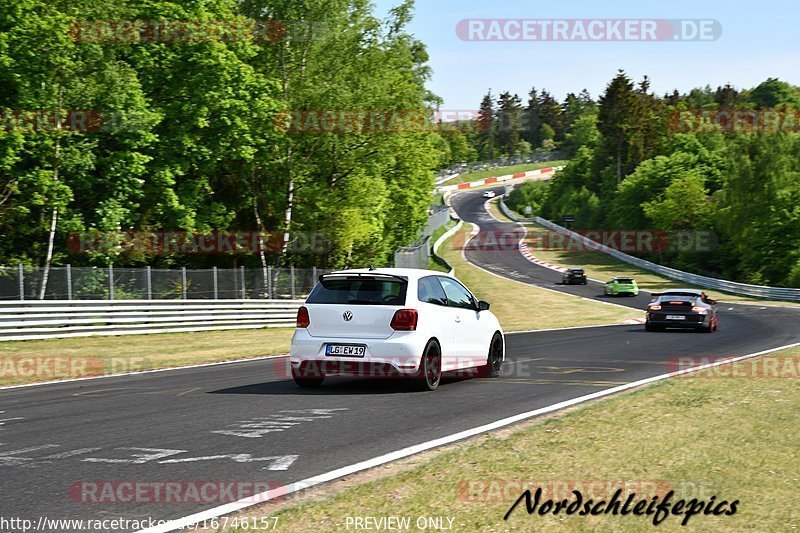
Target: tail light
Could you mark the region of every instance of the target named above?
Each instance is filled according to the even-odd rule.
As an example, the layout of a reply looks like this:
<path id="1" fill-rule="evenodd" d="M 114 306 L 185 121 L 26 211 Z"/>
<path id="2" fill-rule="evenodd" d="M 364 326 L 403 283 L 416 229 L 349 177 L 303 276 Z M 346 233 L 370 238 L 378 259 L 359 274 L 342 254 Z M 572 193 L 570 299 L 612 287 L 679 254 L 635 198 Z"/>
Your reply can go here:
<path id="1" fill-rule="evenodd" d="M 648 310 L 652 311 L 661 310 L 661 305 L 650 305 L 649 307 L 648 305 Z"/>
<path id="2" fill-rule="evenodd" d="M 296 328 L 307 328 L 310 324 L 310 319 L 308 311 L 306 307 L 302 306 L 298 309 L 296 321 Z"/>
<path id="3" fill-rule="evenodd" d="M 402 309 L 395 312 L 390 325 L 394 330 L 403 331 L 412 331 L 416 330 L 418 318 L 418 312 L 413 309 Z"/>
<path id="4" fill-rule="evenodd" d="M 698 306 L 694 306 L 693 308 L 692 306 L 692 312 L 700 314 L 707 314 L 708 312 L 708 310 L 706 308 Z"/>

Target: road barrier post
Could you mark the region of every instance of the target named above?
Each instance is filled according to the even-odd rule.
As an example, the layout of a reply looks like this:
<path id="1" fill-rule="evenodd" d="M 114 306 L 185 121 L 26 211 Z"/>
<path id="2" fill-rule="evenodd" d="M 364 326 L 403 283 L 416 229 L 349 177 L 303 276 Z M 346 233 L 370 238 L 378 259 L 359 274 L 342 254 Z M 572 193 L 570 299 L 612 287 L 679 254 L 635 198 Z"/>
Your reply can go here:
<path id="1" fill-rule="evenodd" d="M 272 267 L 268 265 L 267 269 L 268 283 L 268 298 L 272 298 L 273 293 L 272 286 Z"/>
<path id="2" fill-rule="evenodd" d="M 19 294 L 19 300 L 25 300 L 24 291 L 24 271 L 22 263 L 18 263 L 18 272 Z"/>
<path id="3" fill-rule="evenodd" d="M 152 299 L 152 285 L 151 268 L 150 266 L 146 266 L 146 288 L 147 298 L 148 300 Z"/>
<path id="4" fill-rule="evenodd" d="M 71 265 L 67 263 L 66 268 L 66 272 L 67 294 L 67 300 L 72 300 L 72 278 Z"/>
<path id="5" fill-rule="evenodd" d="M 241 298 L 244 299 L 246 298 L 245 277 L 245 273 L 244 266 L 240 266 L 241 288 Z"/>
<path id="6" fill-rule="evenodd" d="M 181 281 L 182 299 L 187 299 L 187 276 L 186 267 L 182 267 L 181 272 Z"/>
<path id="7" fill-rule="evenodd" d="M 113 269 L 113 265 L 109 263 L 108 267 L 109 287 L 109 300 L 114 300 L 115 298 L 114 282 Z"/>
<path id="8" fill-rule="evenodd" d="M 216 266 L 215 265 L 212 269 L 213 283 L 213 297 L 215 300 L 219 299 L 218 292 L 218 271 Z"/>
<path id="9" fill-rule="evenodd" d="M 295 299 L 296 297 L 295 282 L 295 270 L 293 265 L 291 265 L 290 268 L 291 291 L 291 299 Z"/>

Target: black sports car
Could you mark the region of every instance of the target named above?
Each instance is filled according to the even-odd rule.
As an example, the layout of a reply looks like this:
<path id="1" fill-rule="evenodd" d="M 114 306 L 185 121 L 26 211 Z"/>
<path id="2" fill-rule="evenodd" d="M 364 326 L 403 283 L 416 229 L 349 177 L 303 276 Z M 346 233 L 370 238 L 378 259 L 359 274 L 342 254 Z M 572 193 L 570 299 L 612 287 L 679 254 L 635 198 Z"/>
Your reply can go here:
<path id="1" fill-rule="evenodd" d="M 562 278 L 562 282 L 564 285 L 571 284 L 580 284 L 587 285 L 587 278 L 585 273 L 583 269 L 577 268 L 569 268 L 563 273 Z"/>
<path id="2" fill-rule="evenodd" d="M 685 290 L 671 290 L 658 294 L 653 294 L 653 299 L 648 306 L 645 327 L 646 331 L 659 331 L 670 328 L 693 329 L 709 333 L 718 330 L 718 319 L 717 302 L 701 291 L 687 289 Z"/>

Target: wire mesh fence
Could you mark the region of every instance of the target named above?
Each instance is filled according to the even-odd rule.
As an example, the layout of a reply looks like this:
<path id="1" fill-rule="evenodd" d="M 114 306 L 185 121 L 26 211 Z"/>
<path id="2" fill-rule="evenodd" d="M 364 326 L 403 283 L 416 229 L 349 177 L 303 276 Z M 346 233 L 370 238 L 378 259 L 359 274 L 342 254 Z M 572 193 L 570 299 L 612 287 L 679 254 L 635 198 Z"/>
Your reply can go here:
<path id="1" fill-rule="evenodd" d="M 301 269 L 292 267 L 284 268 L 269 267 L 265 268 L 209 269 L 172 269 L 100 267 L 50 267 L 45 284 L 44 269 L 19 265 L 15 267 L 0 267 L 0 300 L 89 300 L 172 299 L 292 299 L 304 297 L 310 292 L 319 276 L 330 271 L 316 268 Z"/>

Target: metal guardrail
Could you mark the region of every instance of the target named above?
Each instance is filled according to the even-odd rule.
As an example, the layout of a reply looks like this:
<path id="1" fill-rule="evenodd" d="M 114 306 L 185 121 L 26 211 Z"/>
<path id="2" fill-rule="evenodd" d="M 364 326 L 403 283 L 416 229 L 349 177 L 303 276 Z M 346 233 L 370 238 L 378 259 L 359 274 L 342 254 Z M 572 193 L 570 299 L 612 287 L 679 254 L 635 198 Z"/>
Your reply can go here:
<path id="1" fill-rule="evenodd" d="M 431 245 L 430 238 L 436 230 L 447 223 L 450 219 L 450 211 L 448 206 L 439 206 L 433 213 L 429 215 L 426 225 L 420 234 L 420 241 L 413 245 L 399 248 L 394 252 L 394 266 L 398 268 L 413 268 L 422 269 L 427 268 L 431 255 Z"/>
<path id="2" fill-rule="evenodd" d="M 501 198 L 500 207 L 504 214 L 513 220 L 520 222 L 534 222 L 550 230 L 573 239 L 587 247 L 606 254 L 626 263 L 658 274 L 668 278 L 688 283 L 702 288 L 721 291 L 733 294 L 773 300 L 792 301 L 800 301 L 800 288 L 784 288 L 746 284 L 699 275 L 667 267 L 626 254 L 620 251 L 597 242 L 541 217 L 525 218 L 521 217 L 509 209 Z"/>
<path id="3" fill-rule="evenodd" d="M 0 341 L 158 333 L 262 328 L 267 327 L 294 327 L 297 310 L 304 300 L 126 300 L 122 301 L 94 300 L 71 301 L 57 300 L 34 301 L 0 301 Z"/>

